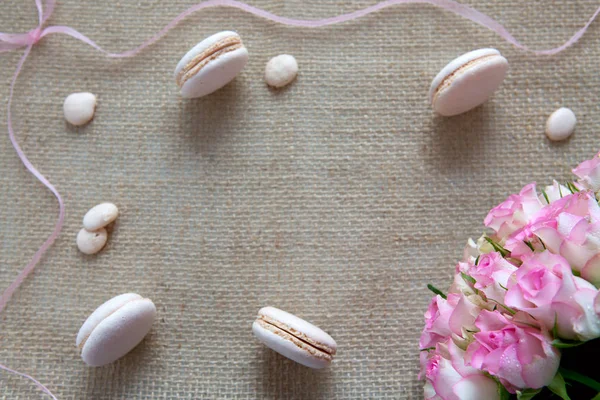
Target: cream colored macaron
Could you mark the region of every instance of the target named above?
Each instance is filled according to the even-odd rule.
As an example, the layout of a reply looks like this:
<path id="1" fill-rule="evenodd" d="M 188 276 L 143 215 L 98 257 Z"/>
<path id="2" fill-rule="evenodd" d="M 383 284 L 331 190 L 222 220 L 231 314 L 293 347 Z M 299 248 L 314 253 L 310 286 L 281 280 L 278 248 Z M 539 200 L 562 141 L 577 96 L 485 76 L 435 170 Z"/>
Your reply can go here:
<path id="1" fill-rule="evenodd" d="M 77 347 L 81 349 L 81 355 L 84 362 L 91 366 L 101 366 L 115 361 L 126 354 L 139 344 L 150 330 L 156 314 L 156 308 L 151 300 L 134 293 L 127 293 L 110 299 L 99 307 L 89 316 L 80 329 L 76 341 Z"/>
<path id="2" fill-rule="evenodd" d="M 289 313 L 273 307 L 265 307 L 259 310 L 258 316 L 252 327 L 254 335 L 264 344 L 271 349 L 292 360 L 311 368 L 320 369 L 329 366 L 336 352 L 337 345 L 333 338 L 321 329 L 310 323 Z"/>
<path id="3" fill-rule="evenodd" d="M 230 31 L 224 31 L 206 38 L 190 50 L 179 62 L 175 70 L 175 77 L 177 85 L 181 88 L 181 95 L 185 98 L 195 98 L 207 95 L 221 88 L 231 81 L 245 66 L 248 60 L 248 51 L 244 46 L 240 37 L 237 33 Z"/>
<path id="4" fill-rule="evenodd" d="M 508 70 L 508 62 L 497 49 L 485 48 L 467 53 L 455 59 L 446 65 L 436 76 L 433 80 L 429 92 L 429 100 L 436 112 L 444 116 L 452 116 L 466 112 L 484 103 L 497 89 L 503 81 Z"/>

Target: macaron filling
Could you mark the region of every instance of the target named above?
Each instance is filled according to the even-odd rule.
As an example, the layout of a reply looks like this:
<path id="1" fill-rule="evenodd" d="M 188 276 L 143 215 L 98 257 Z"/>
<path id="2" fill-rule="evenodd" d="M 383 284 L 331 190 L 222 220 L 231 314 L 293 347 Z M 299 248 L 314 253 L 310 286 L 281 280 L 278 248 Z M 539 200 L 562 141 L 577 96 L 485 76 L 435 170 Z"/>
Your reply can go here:
<path id="1" fill-rule="evenodd" d="M 332 360 L 335 353 L 335 349 L 332 349 L 321 343 L 316 342 L 300 332 L 278 321 L 260 314 L 256 322 L 262 327 L 283 338 L 292 341 L 297 346 L 309 352 L 314 356 L 320 358 L 330 361 Z"/>
<path id="2" fill-rule="evenodd" d="M 446 76 L 440 83 L 435 90 L 433 95 L 432 102 L 435 102 L 436 98 L 443 90 L 451 85 L 458 71 L 465 70 L 476 66 L 490 59 L 498 56 L 498 54 L 488 54 L 490 55 L 483 56 L 470 61 L 462 65 L 451 73 Z"/>
<path id="3" fill-rule="evenodd" d="M 186 64 L 178 74 L 176 80 L 177 85 L 181 87 L 187 80 L 194 76 L 209 62 L 216 59 L 224 54 L 234 51 L 243 47 L 243 44 L 239 36 L 231 36 L 223 39 L 214 44 L 204 51 L 194 57 L 191 61 Z"/>

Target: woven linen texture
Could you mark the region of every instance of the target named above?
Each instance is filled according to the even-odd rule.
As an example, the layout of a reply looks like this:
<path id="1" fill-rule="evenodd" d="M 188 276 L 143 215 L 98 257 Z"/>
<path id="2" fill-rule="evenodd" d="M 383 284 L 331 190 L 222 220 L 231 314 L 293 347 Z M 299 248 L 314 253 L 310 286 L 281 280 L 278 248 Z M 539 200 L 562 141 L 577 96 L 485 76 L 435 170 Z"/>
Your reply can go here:
<path id="1" fill-rule="evenodd" d="M 0 316 L 0 363 L 35 376 L 61 399 L 420 399 L 423 393 L 418 374 L 418 340 L 430 294 L 425 287 L 429 282 L 445 290 L 467 237 L 481 235 L 483 218 L 490 208 L 531 180 L 543 184 L 570 178 L 570 169 L 599 150 L 600 23 L 595 23 L 577 45 L 554 57 L 536 57 L 518 51 L 484 28 L 439 9 L 424 4 L 395 7 L 343 25 L 314 29 L 283 27 L 236 10 L 219 8 L 196 13 L 134 59 L 112 60 L 70 37 L 52 34 L 35 46 L 16 87 L 13 112 L 17 137 L 33 164 L 54 183 L 66 200 L 67 214 L 63 233 Z M 8 141 L 4 107 L 0 119 L 0 287 L 6 288 L 51 231 L 57 215 L 57 202 L 22 166 Z M 110 51 L 124 51 L 139 44 L 196 1 L 192 0 L 60 0 L 48 24 L 73 26 Z M 136 292 L 154 300 L 159 314 L 150 334 L 133 352 L 110 366 L 87 368 L 75 347 L 75 337 L 84 319 L 105 300 L 124 292 Z M 482 47 L 497 47 L 510 61 L 510 72 L 500 90 L 482 107 L 452 119 L 435 116 L 426 100 L 431 79 L 448 61 L 465 52 Z M 537 49 L 559 45 L 584 24 L 597 6 L 597 1 L 468 0 L 468 4 L 500 21 L 520 40 Z M 234 82 L 210 96 L 192 101 L 180 98 L 172 73 L 181 56 L 201 39 L 226 28 L 239 31 L 249 51 L 251 61 Z M 265 348 L 252 337 L 251 325 L 260 307 L 268 305 L 282 308 L 320 326 L 336 339 L 339 349 L 333 366 L 321 372 L 304 368 Z M 104 250 L 93 257 L 80 254 L 74 242 L 85 211 L 101 201 L 114 201 L 122 210 Z M 284 16 L 314 20 L 372 5 L 377 1 L 249 0 L 251 4 Z M 95 119 L 83 128 L 67 126 L 62 114 L 63 98 L 75 91 L 91 91 L 99 97 Z M 34 28 L 37 18 L 34 0 L 0 1 L 0 31 L 21 32 Z M 296 81 L 280 91 L 267 88 L 263 78 L 266 61 L 283 52 L 296 56 L 300 72 Z M 572 107 L 579 121 L 575 135 L 565 143 L 551 144 L 543 134 L 546 117 L 560 106 Z M 0 372 L 0 399 L 35 399 L 41 396 L 32 383 Z M 0 55 L 0 100 L 5 108 L 11 76 L 22 51 Z"/>

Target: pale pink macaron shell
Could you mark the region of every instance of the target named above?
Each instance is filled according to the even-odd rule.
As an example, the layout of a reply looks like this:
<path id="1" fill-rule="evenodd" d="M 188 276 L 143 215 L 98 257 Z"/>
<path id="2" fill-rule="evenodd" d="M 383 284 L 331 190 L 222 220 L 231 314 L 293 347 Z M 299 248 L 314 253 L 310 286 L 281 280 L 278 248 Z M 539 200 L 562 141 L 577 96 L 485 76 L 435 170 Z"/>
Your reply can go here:
<path id="1" fill-rule="evenodd" d="M 81 354 L 85 363 L 91 366 L 101 366 L 117 360 L 126 354 L 139 344 L 150 330 L 156 314 L 156 309 L 152 301 L 134 293 L 127 293 L 111 299 L 103 304 L 94 311 L 83 324 L 77 336 L 76 345 L 81 348 Z"/>
<path id="2" fill-rule="evenodd" d="M 436 76 L 433 80 L 429 92 L 429 100 L 435 111 L 442 115 L 447 116 L 457 115 L 470 110 L 484 103 L 497 89 L 503 81 L 508 70 L 508 62 L 496 49 L 486 48 L 466 53 L 447 64 Z"/>
<path id="3" fill-rule="evenodd" d="M 288 358 L 308 367 L 318 369 L 326 367 L 330 364 L 329 360 L 315 356 L 308 351 L 299 347 L 291 341 L 274 333 L 262 327 L 258 320 L 253 323 L 253 332 L 258 339 L 272 349 Z M 328 334 L 316 326 L 294 315 L 273 307 L 263 307 L 259 312 L 259 317 L 264 316 L 295 331 L 299 332 L 314 342 L 322 344 L 332 350 L 331 355 L 335 354 L 337 347 L 335 340 Z"/>
<path id="4" fill-rule="evenodd" d="M 181 88 L 181 95 L 185 98 L 195 98 L 207 95 L 219 89 L 224 86 L 236 77 L 239 72 L 244 68 L 248 60 L 248 53 L 247 48 L 244 47 L 228 52 L 209 62 L 194 76 L 185 81 Z M 180 60 L 175 69 L 174 76 L 177 77 L 179 73 L 194 57 L 208 49 L 212 45 L 230 36 L 240 36 L 232 31 L 223 31 L 206 38 L 195 46 Z"/>

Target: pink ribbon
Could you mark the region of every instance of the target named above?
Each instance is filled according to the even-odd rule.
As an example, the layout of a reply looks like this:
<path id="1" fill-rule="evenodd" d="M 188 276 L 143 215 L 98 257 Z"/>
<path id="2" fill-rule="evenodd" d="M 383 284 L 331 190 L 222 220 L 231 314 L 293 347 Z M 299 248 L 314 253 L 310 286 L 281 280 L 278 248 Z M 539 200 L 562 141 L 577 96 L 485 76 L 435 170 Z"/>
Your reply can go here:
<path id="1" fill-rule="evenodd" d="M 44 28 L 46 22 L 52 14 L 56 0 L 45 0 L 45 8 L 41 0 L 35 0 L 38 12 L 38 26 L 28 32 L 18 34 L 0 33 L 0 52 L 6 52 L 25 47 L 24 53 L 18 63 L 10 85 L 10 91 L 7 108 L 7 126 L 10 140 L 24 166 L 44 185 L 55 195 L 59 205 L 59 214 L 54 230 L 34 255 L 32 259 L 3 293 L 0 299 L 0 313 L 4 308 L 8 301 L 24 280 L 33 270 L 43 255 L 57 238 L 63 226 L 65 213 L 64 203 L 58 191 L 30 162 L 17 142 L 12 125 L 11 111 L 14 86 L 26 60 L 33 46 L 46 36 L 57 33 L 69 35 L 103 52 L 106 56 L 115 58 L 132 57 L 158 40 L 189 15 L 205 8 L 220 7 L 236 8 L 277 23 L 290 26 L 313 28 L 342 23 L 353 20 L 395 5 L 421 3 L 432 5 L 454 13 L 492 30 L 505 40 L 520 49 L 539 55 L 551 55 L 559 53 L 572 45 L 580 39 L 600 12 L 600 6 L 584 26 L 563 44 L 554 48 L 543 50 L 533 50 L 517 41 L 500 23 L 488 16 L 474 9 L 451 0 L 386 0 L 372 6 L 346 14 L 318 20 L 303 20 L 281 17 L 266 11 L 235 0 L 210 0 L 194 5 L 179 15 L 157 33 L 136 48 L 120 53 L 111 53 L 103 49 L 89 38 L 69 26 L 51 26 Z M 56 400 L 55 396 L 44 386 L 32 377 L 11 369 L 0 364 L 0 369 L 19 375 L 31 380 L 44 392 Z"/>

